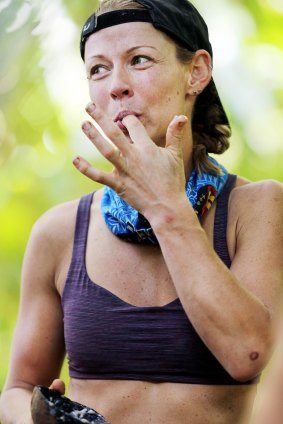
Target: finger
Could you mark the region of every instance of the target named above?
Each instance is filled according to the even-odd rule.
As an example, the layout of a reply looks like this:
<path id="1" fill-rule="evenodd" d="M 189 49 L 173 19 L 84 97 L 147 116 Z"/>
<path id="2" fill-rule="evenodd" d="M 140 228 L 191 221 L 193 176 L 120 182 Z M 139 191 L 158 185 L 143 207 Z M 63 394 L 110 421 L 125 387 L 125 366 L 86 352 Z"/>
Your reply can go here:
<path id="1" fill-rule="evenodd" d="M 126 127 L 129 133 L 131 140 L 135 143 L 140 143 L 140 144 L 144 143 L 148 144 L 149 142 L 153 143 L 148 134 L 145 128 L 141 122 L 136 116 L 132 115 L 128 115 L 123 119 L 123 123 Z"/>
<path id="2" fill-rule="evenodd" d="M 49 387 L 50 389 L 58 391 L 62 394 L 66 393 L 65 392 L 65 384 L 62 380 L 58 379 L 55 379 Z"/>
<path id="3" fill-rule="evenodd" d="M 87 121 L 82 124 L 82 130 L 87 136 L 93 144 L 104 157 L 106 159 L 114 165 L 118 169 L 120 169 L 122 164 L 120 151 L 116 150 L 118 149 L 109 144 L 99 132 L 90 122 Z"/>
<path id="4" fill-rule="evenodd" d="M 78 171 L 93 181 L 101 184 L 106 185 L 114 189 L 115 185 L 115 179 L 112 172 L 111 174 L 97 169 L 93 167 L 90 163 L 83 158 L 79 157 L 76 157 L 73 161 L 74 166 L 78 169 Z"/>
<path id="5" fill-rule="evenodd" d="M 180 116 L 175 116 L 168 126 L 166 137 L 166 147 L 173 147 L 179 149 L 181 149 L 184 134 L 187 128 L 188 118 L 184 115 L 178 115 Z"/>
<path id="6" fill-rule="evenodd" d="M 114 144 L 118 148 L 120 152 L 124 155 L 126 154 L 129 148 L 129 143 L 123 133 L 113 121 L 102 111 L 92 103 L 89 103 L 86 108 L 86 110 L 88 113 L 95 121 L 106 136 L 106 139 L 108 139 L 108 143 Z M 105 136 L 104 139 L 105 141 Z"/>

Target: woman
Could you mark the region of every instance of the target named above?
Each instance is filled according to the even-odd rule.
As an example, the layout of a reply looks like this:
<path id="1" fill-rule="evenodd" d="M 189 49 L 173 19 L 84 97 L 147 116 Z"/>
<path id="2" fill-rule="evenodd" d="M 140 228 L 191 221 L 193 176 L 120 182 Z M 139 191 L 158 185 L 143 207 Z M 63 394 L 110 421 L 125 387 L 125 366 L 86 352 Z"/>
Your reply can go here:
<path id="1" fill-rule="evenodd" d="M 49 211 L 35 225 L 26 253 L 23 274 L 21 305 L 14 341 L 10 372 L 2 400 L 1 415 L 3 423 L 31 422 L 29 407 L 32 389 L 37 384 L 50 385 L 59 375 L 66 348 L 71 378 L 67 396 L 99 411 L 113 424 L 141 423 L 243 424 L 248 422 L 259 376 L 271 356 L 282 275 L 282 186 L 275 182 L 251 183 L 242 178 L 229 175 L 223 167 L 208 157 L 208 152 L 221 153 L 228 147 L 230 127 L 211 77 L 212 67 L 212 52 L 205 23 L 193 6 L 185 0 L 165 2 L 160 0 L 116 1 L 105 0 L 84 26 L 81 41 L 81 53 L 86 65 L 91 101 L 87 108 L 91 120 L 83 124 L 83 131 L 114 168 L 110 174 L 94 168 L 82 158 L 76 158 L 73 163 L 85 176 L 105 185 L 105 189 Z M 94 126 L 95 120 L 112 143 L 107 141 Z M 62 383 L 56 379 L 51 386 L 62 390 Z"/>

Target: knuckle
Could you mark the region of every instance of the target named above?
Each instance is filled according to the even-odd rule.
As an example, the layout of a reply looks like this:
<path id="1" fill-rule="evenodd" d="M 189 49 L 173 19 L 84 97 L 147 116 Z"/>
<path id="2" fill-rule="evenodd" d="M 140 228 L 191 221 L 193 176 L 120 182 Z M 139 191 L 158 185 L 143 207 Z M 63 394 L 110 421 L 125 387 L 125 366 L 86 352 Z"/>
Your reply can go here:
<path id="1" fill-rule="evenodd" d="M 103 176 L 103 174 L 98 172 L 96 175 L 96 177 L 95 181 L 99 183 L 104 184 L 105 180 Z"/>
<path id="2" fill-rule="evenodd" d="M 101 120 L 103 118 L 103 114 L 101 110 L 99 108 L 95 108 L 92 113 L 93 118 L 96 120 Z"/>
<path id="3" fill-rule="evenodd" d="M 80 167 L 80 171 L 86 176 L 88 176 L 90 173 L 90 168 L 91 168 L 89 164 L 82 164 Z"/>
<path id="4" fill-rule="evenodd" d="M 88 138 L 92 141 L 94 141 L 96 138 L 96 133 L 93 127 L 91 127 L 87 130 L 87 134 L 86 132 Z"/>
<path id="5" fill-rule="evenodd" d="M 173 137 L 178 141 L 182 141 L 183 137 L 182 134 L 178 133 L 176 134 L 174 134 Z"/>
<path id="6" fill-rule="evenodd" d="M 117 159 L 117 152 L 114 150 L 107 150 L 106 152 L 105 150 L 104 156 L 106 159 L 110 161 L 115 159 L 116 157 Z"/>
<path id="7" fill-rule="evenodd" d="M 92 116 L 94 113 L 96 109 L 96 107 L 93 102 L 89 102 L 86 107 L 86 111 Z"/>
<path id="8" fill-rule="evenodd" d="M 173 128 L 169 128 L 168 131 L 168 133 L 169 137 L 173 139 L 173 140 L 180 141 L 183 139 L 183 132 L 178 130 L 177 128 L 177 130 Z"/>
<path id="9" fill-rule="evenodd" d="M 111 127 L 107 132 L 107 134 L 111 141 L 112 140 L 116 140 L 114 139 L 120 136 L 120 130 L 119 132 L 118 127 Z"/>
<path id="10" fill-rule="evenodd" d="M 80 160 L 79 165 L 77 167 L 79 171 L 83 174 L 87 176 L 91 173 L 91 168 L 92 168 L 90 164 L 86 161 L 84 160 Z"/>

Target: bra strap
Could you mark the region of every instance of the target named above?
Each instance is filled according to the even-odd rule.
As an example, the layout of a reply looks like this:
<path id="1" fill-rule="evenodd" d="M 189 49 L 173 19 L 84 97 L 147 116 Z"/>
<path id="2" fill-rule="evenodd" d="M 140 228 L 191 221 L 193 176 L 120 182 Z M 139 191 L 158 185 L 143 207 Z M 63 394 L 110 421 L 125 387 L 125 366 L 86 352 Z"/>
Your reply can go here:
<path id="1" fill-rule="evenodd" d="M 82 260 L 84 262 L 88 231 L 89 225 L 91 205 L 92 203 L 94 192 L 93 192 L 84 196 L 80 199 L 78 207 L 76 220 L 74 240 L 73 251 L 73 255 L 72 262 L 77 262 Z"/>
<path id="2" fill-rule="evenodd" d="M 215 216 L 214 229 L 214 249 L 218 255 L 229 269 L 231 265 L 231 260 L 228 249 L 227 240 L 227 227 L 228 213 L 229 197 L 232 190 L 234 188 L 237 176 L 229 173 L 228 179 L 222 191 L 217 200 Z"/>

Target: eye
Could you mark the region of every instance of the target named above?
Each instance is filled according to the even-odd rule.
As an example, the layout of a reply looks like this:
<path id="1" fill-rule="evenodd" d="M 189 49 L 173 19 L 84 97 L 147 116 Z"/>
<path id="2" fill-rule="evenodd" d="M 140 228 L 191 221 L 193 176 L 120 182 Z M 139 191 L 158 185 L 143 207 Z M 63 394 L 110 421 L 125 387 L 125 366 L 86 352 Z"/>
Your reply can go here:
<path id="1" fill-rule="evenodd" d="M 141 68 L 147 67 L 145 66 L 148 65 L 152 62 L 152 59 L 149 57 L 144 55 L 136 55 L 138 56 L 134 56 L 131 62 L 134 66 L 136 65 Z"/>
<path id="2" fill-rule="evenodd" d="M 90 70 L 88 78 L 92 80 L 94 80 L 98 79 L 102 77 L 107 73 L 108 69 L 105 65 L 101 65 L 100 64 L 93 66 Z"/>

